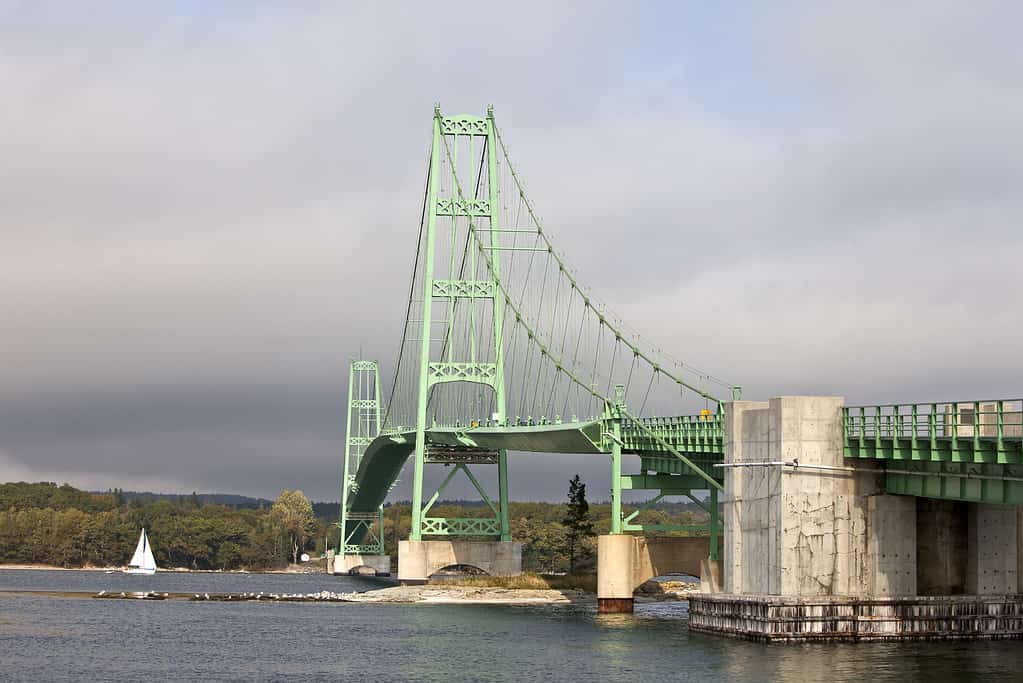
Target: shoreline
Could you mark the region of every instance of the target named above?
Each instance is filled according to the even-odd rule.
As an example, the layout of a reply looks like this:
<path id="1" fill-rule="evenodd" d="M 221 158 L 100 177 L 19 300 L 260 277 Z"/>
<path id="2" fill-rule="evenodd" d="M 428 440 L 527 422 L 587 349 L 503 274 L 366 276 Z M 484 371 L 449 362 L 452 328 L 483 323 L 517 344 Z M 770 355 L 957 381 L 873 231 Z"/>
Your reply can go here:
<path id="1" fill-rule="evenodd" d="M 168 600 L 200 602 L 275 602 L 391 604 L 412 605 L 573 605 L 596 606 L 596 594 L 577 589 L 520 589 L 477 587 L 426 586 L 395 586 L 359 592 L 334 592 L 326 590 L 312 593 L 226 593 L 139 591 L 108 591 L 14 590 L 0 590 L 0 597 L 11 595 L 57 597 L 74 599 Z M 680 595 L 660 596 L 636 594 L 637 602 L 687 601 L 689 597 Z"/>
<path id="2" fill-rule="evenodd" d="M 29 596 L 77 599 L 168 600 L 200 602 L 332 602 L 378 604 L 439 604 L 520 605 L 537 604 L 554 605 L 595 604 L 596 595 L 577 590 L 550 590 L 419 586 L 409 587 L 395 586 L 362 592 L 338 593 L 327 591 L 312 593 L 231 593 L 132 591 L 73 591 L 51 590 L 0 590 L 0 596 Z"/>
<path id="3" fill-rule="evenodd" d="M 297 568 L 262 570 L 234 569 L 230 570 L 213 569 L 159 568 L 158 572 L 175 574 L 184 573 L 231 574 L 322 574 L 323 570 L 319 568 L 315 569 Z M 120 566 L 100 567 L 65 567 L 37 564 L 0 564 L 0 571 L 9 570 L 71 571 L 110 572 L 119 573 L 124 567 Z"/>

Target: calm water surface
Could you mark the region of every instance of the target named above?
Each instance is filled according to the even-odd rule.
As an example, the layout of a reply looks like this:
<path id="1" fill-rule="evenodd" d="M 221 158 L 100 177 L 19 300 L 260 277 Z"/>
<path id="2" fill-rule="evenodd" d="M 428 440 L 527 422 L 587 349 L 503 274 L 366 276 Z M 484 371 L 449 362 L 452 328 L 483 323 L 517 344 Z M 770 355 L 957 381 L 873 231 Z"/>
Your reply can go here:
<path id="1" fill-rule="evenodd" d="M 634 616 L 597 616 L 589 606 L 464 606 L 333 603 L 225 603 L 100 600 L 0 594 L 0 679 L 13 681 L 202 680 L 279 680 L 300 676 L 303 680 L 406 681 L 646 681 L 1023 680 L 1023 643 L 823 644 L 796 646 L 769 646 L 689 633 L 685 602 L 639 605 Z M 316 575 L 158 574 L 152 578 L 85 572 L 0 570 L 0 590 L 227 592 L 296 592 L 365 590 L 380 585 L 371 580 Z"/>

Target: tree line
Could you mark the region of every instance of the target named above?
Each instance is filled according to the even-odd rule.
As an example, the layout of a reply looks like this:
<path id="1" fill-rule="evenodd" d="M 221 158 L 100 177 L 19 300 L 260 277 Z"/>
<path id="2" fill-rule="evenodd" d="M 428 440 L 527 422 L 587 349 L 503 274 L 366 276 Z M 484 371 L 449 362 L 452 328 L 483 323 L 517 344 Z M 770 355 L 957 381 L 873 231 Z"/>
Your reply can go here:
<path id="1" fill-rule="evenodd" d="M 134 549 L 140 529 L 146 527 L 158 566 L 197 569 L 282 568 L 305 550 L 315 551 L 315 538 L 326 533 L 326 523 L 313 517 L 311 504 L 300 491 L 285 491 L 269 509 L 236 509 L 228 506 L 202 503 L 195 494 L 174 499 L 127 499 L 117 490 L 104 494 L 86 493 L 67 485 L 23 482 L 0 484 L 0 564 L 41 564 L 64 567 L 124 566 Z"/>
<path id="2" fill-rule="evenodd" d="M 126 496 L 116 490 L 103 494 L 85 492 L 65 484 L 19 482 L 0 484 L 0 564 L 41 564 L 64 567 L 123 566 L 132 554 L 141 527 L 146 527 L 159 567 L 201 569 L 281 569 L 305 552 L 316 558 L 337 541 L 337 504 L 311 504 L 301 491 L 284 491 L 271 506 L 261 509 L 205 503 L 195 494 L 173 498 L 142 498 Z M 509 509 L 512 537 L 523 544 L 523 569 L 536 572 L 594 571 L 596 535 L 610 530 L 610 504 L 585 504 L 585 487 L 576 479 L 571 484 L 573 496 L 568 503 L 512 502 Z M 384 512 L 385 551 L 397 558 L 397 540 L 408 538 L 411 524 L 411 506 L 407 503 L 388 504 Z M 689 506 L 667 505 L 642 512 L 639 518 L 644 523 L 696 524 L 706 520 L 706 514 Z M 488 507 L 459 502 L 435 504 L 430 514 L 449 517 L 479 517 L 493 515 Z"/>

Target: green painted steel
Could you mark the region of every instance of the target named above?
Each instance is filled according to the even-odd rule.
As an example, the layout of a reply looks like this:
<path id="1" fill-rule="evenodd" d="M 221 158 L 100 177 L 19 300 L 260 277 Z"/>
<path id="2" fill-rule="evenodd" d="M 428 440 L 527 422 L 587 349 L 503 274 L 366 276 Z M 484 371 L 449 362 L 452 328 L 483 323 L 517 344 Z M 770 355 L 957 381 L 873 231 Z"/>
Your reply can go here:
<path id="1" fill-rule="evenodd" d="M 372 526 L 381 522 L 381 505 L 410 457 L 413 461 L 412 540 L 434 535 L 511 539 L 508 517 L 508 450 L 607 456 L 611 467 L 612 533 L 670 531 L 709 534 L 712 559 L 717 559 L 721 529 L 718 502 L 725 445 L 725 401 L 698 384 L 709 378 L 741 400 L 741 387 L 727 384 L 646 346 L 582 285 L 550 240 L 510 162 L 491 107 L 484 117 L 443 115 L 438 106 L 433 113 L 431 150 L 416 259 L 398 362 L 383 424 L 379 394 L 360 395 L 353 364 L 338 546 L 348 553 L 383 547 Z M 845 455 L 851 459 L 876 461 L 890 493 L 982 502 L 1023 504 L 1023 401 L 996 400 L 845 408 L 843 424 Z M 428 514 L 455 476 L 467 478 L 492 515 L 476 518 L 444 518 Z M 642 512 L 667 497 L 684 496 L 708 512 L 707 525 L 641 524 Z M 673 392 L 699 397 L 706 407 L 700 414 L 659 417 L 646 404 L 661 382 Z M 440 463 L 450 468 L 441 486 L 424 502 L 424 469 Z M 498 490 L 494 496 L 479 483 L 473 468 L 497 466 Z M 638 509 L 625 511 L 623 493 L 646 490 L 650 500 Z M 353 415 L 375 416 L 371 434 L 352 425 Z M 626 456 L 638 456 L 638 471 L 624 472 Z M 377 363 L 360 361 L 370 373 L 377 388 Z M 645 378 L 633 384 L 635 370 Z"/>
<path id="2" fill-rule="evenodd" d="M 490 279 L 456 277 L 455 264 L 460 248 L 455 238 L 460 228 L 466 230 L 466 245 L 474 231 L 473 217 L 487 218 L 493 249 L 500 229 L 498 191 L 496 180 L 497 152 L 492 108 L 486 118 L 466 116 L 445 117 L 437 106 L 434 113 L 427 209 L 421 314 L 418 404 L 416 423 L 411 539 L 420 541 L 423 535 L 495 535 L 504 540 L 511 540 L 508 512 L 507 457 L 504 449 L 498 450 L 498 503 L 494 505 L 467 465 L 459 465 L 455 471 L 463 471 L 494 512 L 493 524 L 483 525 L 447 524 L 436 518 L 426 518 L 423 503 L 423 472 L 428 461 L 427 450 L 431 443 L 426 432 L 431 428 L 428 413 L 431 392 L 438 384 L 467 383 L 487 386 L 493 390 L 495 408 L 488 420 L 498 425 L 505 421 L 505 384 L 503 354 L 503 307 L 497 304 L 500 273 L 497 257 L 493 257 L 488 271 Z M 466 198 L 461 191 L 462 177 L 482 176 L 482 168 L 476 170 L 473 146 L 477 137 L 485 138 L 487 172 L 485 197 Z M 447 358 L 433 358 L 431 352 L 434 299 L 447 300 L 447 338 L 442 352 L 447 351 Z M 468 317 L 461 321 L 460 333 L 465 332 L 470 339 L 468 358 L 454 358 L 456 302 L 461 299 L 469 300 Z M 457 143 L 459 137 L 467 137 L 470 150 L 468 168 L 461 168 L 451 152 L 451 137 Z M 451 237 L 446 253 L 438 253 L 438 219 L 447 219 Z M 447 255 L 449 266 L 448 278 L 435 278 L 436 259 Z M 489 361 L 477 358 L 477 349 L 490 339 L 493 343 L 494 359 Z M 484 307 L 489 306 L 490 330 L 484 324 Z M 477 447 L 459 442 L 451 445 L 466 448 Z M 441 196 L 441 188 L 447 188 L 448 196 Z M 459 221 L 462 216 L 469 220 L 465 226 Z M 457 196 L 450 196 L 452 190 L 457 190 Z"/>
<path id="3" fill-rule="evenodd" d="M 382 498 L 372 510 L 350 508 L 351 504 L 360 487 L 357 475 L 366 450 L 379 433 L 381 421 L 381 406 L 378 362 L 371 360 L 360 360 L 351 361 L 348 388 L 345 449 L 343 466 L 337 542 L 335 548 L 336 554 L 384 554 L 383 515 Z M 389 491 L 393 479 L 387 486 Z"/>
<path id="4" fill-rule="evenodd" d="M 845 407 L 843 417 L 845 457 L 879 461 L 884 470 L 886 490 L 890 493 L 943 499 L 1002 504 L 1023 504 L 1023 400 L 996 399 L 939 403 L 919 403 Z"/>
<path id="5" fill-rule="evenodd" d="M 647 348 L 583 288 L 548 238 L 510 162 L 490 107 L 484 117 L 443 115 L 437 107 L 432 121 L 432 142 L 416 262 L 395 379 L 381 432 L 368 442 L 349 440 L 362 449 L 343 508 L 355 516 L 378 510 L 408 459 L 413 459 L 412 541 L 431 535 L 511 538 L 508 516 L 508 450 L 548 453 L 589 453 L 608 457 L 612 468 L 612 533 L 664 531 L 719 533 L 715 504 L 708 525 L 652 526 L 638 523 L 639 512 L 624 512 L 623 491 L 648 490 L 656 501 L 671 495 L 703 500 L 693 492 L 720 490 L 722 477 L 712 466 L 724 457 L 723 400 L 682 376 L 685 369 L 704 379 L 711 377 L 668 358 L 660 350 Z M 428 515 L 446 487 L 456 477 L 466 477 L 491 511 L 492 517 L 450 519 Z M 645 407 L 652 391 L 661 381 L 706 403 L 709 409 L 696 416 L 651 418 Z M 440 487 L 425 501 L 424 469 L 435 462 L 451 468 Z M 472 468 L 496 463 L 499 489 L 494 497 L 481 486 Z M 345 547 L 363 546 L 370 529 L 352 518 Z M 624 456 L 639 455 L 640 471 L 623 473 Z M 508 413 L 509 383 L 515 384 L 519 415 Z M 529 258 L 510 278 L 516 253 Z M 519 202 L 519 213 L 501 215 L 510 200 Z M 631 389 L 637 368 L 645 388 Z M 635 396 L 639 411 L 626 406 L 626 395 Z M 725 385 L 734 399 L 742 396 L 740 387 Z M 568 417 L 570 402 L 575 411 L 591 418 Z M 532 244 L 516 242 L 520 235 L 534 240 Z M 598 365 L 607 380 L 597 380 Z M 405 400 L 414 395 L 414 407 Z"/>

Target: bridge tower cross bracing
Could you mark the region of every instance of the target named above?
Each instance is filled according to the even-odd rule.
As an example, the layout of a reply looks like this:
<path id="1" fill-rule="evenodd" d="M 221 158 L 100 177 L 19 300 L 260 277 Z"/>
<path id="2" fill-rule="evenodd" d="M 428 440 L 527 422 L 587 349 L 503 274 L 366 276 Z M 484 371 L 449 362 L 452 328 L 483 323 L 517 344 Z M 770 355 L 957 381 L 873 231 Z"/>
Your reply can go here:
<path id="1" fill-rule="evenodd" d="M 411 541 L 422 540 L 423 533 L 448 536 L 499 536 L 501 541 L 511 541 L 508 507 L 507 450 L 475 457 L 469 454 L 436 457 L 433 461 L 455 466 L 431 500 L 423 505 L 424 469 L 430 458 L 427 436 L 431 392 L 439 385 L 457 382 L 483 385 L 492 388 L 494 409 L 488 420 L 498 426 L 507 420 L 503 338 L 503 308 L 498 302 L 500 267 L 496 251 L 500 229 L 496 130 L 491 106 L 485 118 L 462 115 L 445 118 L 438 107 L 434 111 L 423 259 L 420 353 L 413 478 Z M 450 519 L 426 516 L 441 492 L 459 470 L 463 472 L 495 514 L 493 519 Z M 467 251 L 473 260 L 469 278 L 463 277 L 464 265 L 456 271 L 455 266 L 460 234 L 464 231 L 467 245 L 475 230 L 489 231 L 490 258 L 481 278 L 475 248 Z M 498 469 L 498 499 L 496 507 L 470 469 L 471 465 L 495 463 Z M 432 356 L 434 305 L 447 303 L 446 342 L 438 359 Z M 452 338 L 459 324 L 469 340 L 467 357 L 454 358 Z M 443 222 L 450 228 L 450 239 L 445 246 L 438 246 L 438 230 Z M 447 277 L 437 278 L 438 256 L 449 255 Z M 468 315 L 456 321 L 455 304 L 462 299 L 469 300 Z M 457 159 L 460 146 L 468 146 L 468 169 L 460 168 Z M 482 143 L 485 159 L 477 168 L 474 153 L 478 141 Z M 490 333 L 482 322 L 483 308 L 490 306 Z M 476 351 L 486 347 L 493 343 L 493 357 L 484 357 Z M 472 197 L 466 197 L 462 187 L 469 187 L 476 177 Z M 478 225 L 481 220 L 488 224 L 485 228 Z"/>

